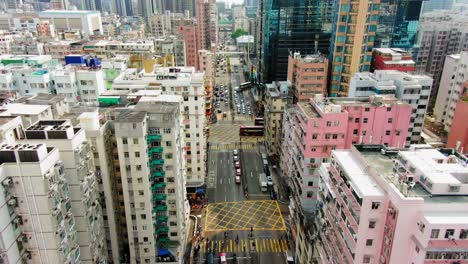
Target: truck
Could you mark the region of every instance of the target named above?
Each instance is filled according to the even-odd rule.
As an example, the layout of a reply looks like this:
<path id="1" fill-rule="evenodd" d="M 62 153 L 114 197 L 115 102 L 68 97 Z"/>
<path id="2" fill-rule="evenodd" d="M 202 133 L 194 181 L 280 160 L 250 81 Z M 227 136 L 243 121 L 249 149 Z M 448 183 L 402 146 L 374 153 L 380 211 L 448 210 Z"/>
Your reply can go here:
<path id="1" fill-rule="evenodd" d="M 267 192 L 268 190 L 268 184 L 267 177 L 265 173 L 260 173 L 259 176 L 259 180 L 260 188 L 262 192 Z"/>

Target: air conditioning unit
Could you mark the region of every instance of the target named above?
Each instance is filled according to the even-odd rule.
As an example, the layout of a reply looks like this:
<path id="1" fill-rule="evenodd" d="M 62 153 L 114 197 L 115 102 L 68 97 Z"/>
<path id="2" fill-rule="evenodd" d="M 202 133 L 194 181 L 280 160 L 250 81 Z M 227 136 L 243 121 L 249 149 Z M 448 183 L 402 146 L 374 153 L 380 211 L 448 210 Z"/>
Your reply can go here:
<path id="1" fill-rule="evenodd" d="M 96 150 L 97 150 L 95 146 L 92 146 L 91 149 L 94 153 Z"/>
<path id="2" fill-rule="evenodd" d="M 2 185 L 5 187 L 10 186 L 12 184 L 12 180 L 11 177 L 7 177 L 6 179 L 2 181 Z"/>

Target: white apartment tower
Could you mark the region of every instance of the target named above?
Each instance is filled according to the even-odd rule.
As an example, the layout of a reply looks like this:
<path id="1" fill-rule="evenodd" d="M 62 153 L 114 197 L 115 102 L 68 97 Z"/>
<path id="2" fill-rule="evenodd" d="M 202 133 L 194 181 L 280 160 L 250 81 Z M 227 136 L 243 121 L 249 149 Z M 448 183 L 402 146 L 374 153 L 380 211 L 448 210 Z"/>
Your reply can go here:
<path id="1" fill-rule="evenodd" d="M 120 252 L 123 252 L 123 245 L 121 220 L 121 212 L 119 204 L 117 180 L 118 176 L 114 172 L 114 160 L 113 153 L 118 151 L 114 149 L 112 137 L 113 137 L 111 123 L 106 120 L 101 124 L 98 112 L 84 112 L 77 118 L 80 122 L 80 127 L 85 130 L 86 137 L 90 145 L 90 152 L 94 159 L 95 171 L 100 191 L 100 202 L 106 205 L 103 209 L 104 230 L 107 242 L 107 258 L 115 263 L 119 263 Z"/>
<path id="2" fill-rule="evenodd" d="M 58 149 L 41 144 L 10 144 L 2 143 L 0 147 L 0 205 L 0 220 L 1 230 L 0 241 L 1 259 L 3 263 L 80 263 L 81 256 L 78 244 L 79 236 L 75 228 L 77 224 L 72 212 L 70 188 L 67 182 L 64 165 L 60 158 Z"/>
<path id="3" fill-rule="evenodd" d="M 160 91 L 161 95 L 179 95 L 183 97 L 182 106 L 183 130 L 184 143 L 185 175 L 187 183 L 187 187 L 198 187 L 204 185 L 205 169 L 205 161 L 206 154 L 204 134 L 204 129 L 206 124 L 205 109 L 205 98 L 204 73 L 195 71 L 194 67 L 155 67 L 154 72 L 147 73 L 133 69 L 128 69 L 120 74 L 113 82 L 113 90 L 120 90 L 129 91 L 133 93 L 143 90 L 151 90 Z"/>
<path id="4" fill-rule="evenodd" d="M 103 222 L 101 204 L 104 202 L 100 200 L 97 178 L 94 171 L 94 164 L 90 154 L 90 148 L 85 136 L 85 132 L 83 129 L 74 127 L 69 120 L 40 120 L 23 131 L 26 139 L 19 142 L 29 143 L 37 145 L 41 143 L 46 145 L 49 148 L 55 148 L 59 151 L 70 192 L 70 202 L 71 210 L 76 221 L 74 227 L 77 233 L 77 242 L 79 245 L 81 254 L 80 258 L 83 263 L 101 263 L 106 261 L 106 245 Z"/>
<path id="5" fill-rule="evenodd" d="M 173 262 L 179 262 L 185 249 L 186 225 L 189 215 L 189 207 L 186 197 L 184 171 L 183 146 L 181 106 L 182 97 L 174 95 L 167 95 L 158 97 L 142 97 L 134 109 L 124 109 L 118 112 L 115 121 L 115 132 L 121 171 L 130 254 L 130 263 L 156 263 L 161 261 L 160 256 L 165 255 Z"/>
<path id="6" fill-rule="evenodd" d="M 462 52 L 459 54 L 448 55 L 445 60 L 444 67 L 442 74 L 438 93 L 434 110 L 436 120 L 444 125 L 444 130 L 449 133 L 455 112 L 456 106 L 460 96 L 463 94 L 463 83 L 468 81 L 468 52 Z"/>

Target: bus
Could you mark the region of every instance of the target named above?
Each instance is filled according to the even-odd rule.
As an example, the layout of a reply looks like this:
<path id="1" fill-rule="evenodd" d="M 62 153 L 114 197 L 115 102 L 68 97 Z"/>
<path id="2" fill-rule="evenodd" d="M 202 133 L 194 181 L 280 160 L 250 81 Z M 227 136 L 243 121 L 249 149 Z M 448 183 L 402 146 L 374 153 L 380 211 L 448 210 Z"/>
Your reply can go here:
<path id="1" fill-rule="evenodd" d="M 264 126 L 264 118 L 255 118 L 254 122 L 255 126 Z"/>
<path id="2" fill-rule="evenodd" d="M 245 90 L 251 88 L 252 85 L 251 82 L 245 82 L 240 84 L 240 88 L 241 90 Z"/>
<path id="3" fill-rule="evenodd" d="M 241 126 L 240 129 L 240 136 L 263 136 L 264 134 L 264 126 Z"/>

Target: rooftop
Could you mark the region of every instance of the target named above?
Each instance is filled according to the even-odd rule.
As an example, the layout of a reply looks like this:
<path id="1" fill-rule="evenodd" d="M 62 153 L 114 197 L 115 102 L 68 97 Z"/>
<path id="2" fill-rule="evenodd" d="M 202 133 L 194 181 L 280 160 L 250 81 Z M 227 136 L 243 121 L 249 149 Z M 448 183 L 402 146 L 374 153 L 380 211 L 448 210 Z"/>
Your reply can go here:
<path id="1" fill-rule="evenodd" d="M 12 103 L 4 105 L 2 109 L 3 111 L 0 115 L 4 116 L 7 115 L 36 115 L 40 114 L 45 111 L 52 107 L 49 105 L 34 105 L 15 103 Z"/>
<path id="2" fill-rule="evenodd" d="M 309 119 L 310 118 L 315 118 L 319 117 L 319 113 L 317 111 L 312 105 L 310 102 L 298 102 L 297 105 L 300 109 L 302 109 Z"/>
<path id="3" fill-rule="evenodd" d="M 347 150 L 338 150 L 334 152 L 335 159 L 341 166 L 341 167 L 346 173 L 350 180 L 354 190 L 356 190 L 360 196 L 378 196 L 385 195 L 383 191 L 373 178 L 368 174 L 366 168 L 357 160 L 355 155 L 351 151 Z"/>
<path id="4" fill-rule="evenodd" d="M 138 123 L 144 121 L 146 117 L 146 112 L 142 111 L 137 111 L 129 109 L 122 109 L 124 110 L 120 111 L 116 117 L 115 122 L 119 122 L 124 123 L 131 122 Z"/>

